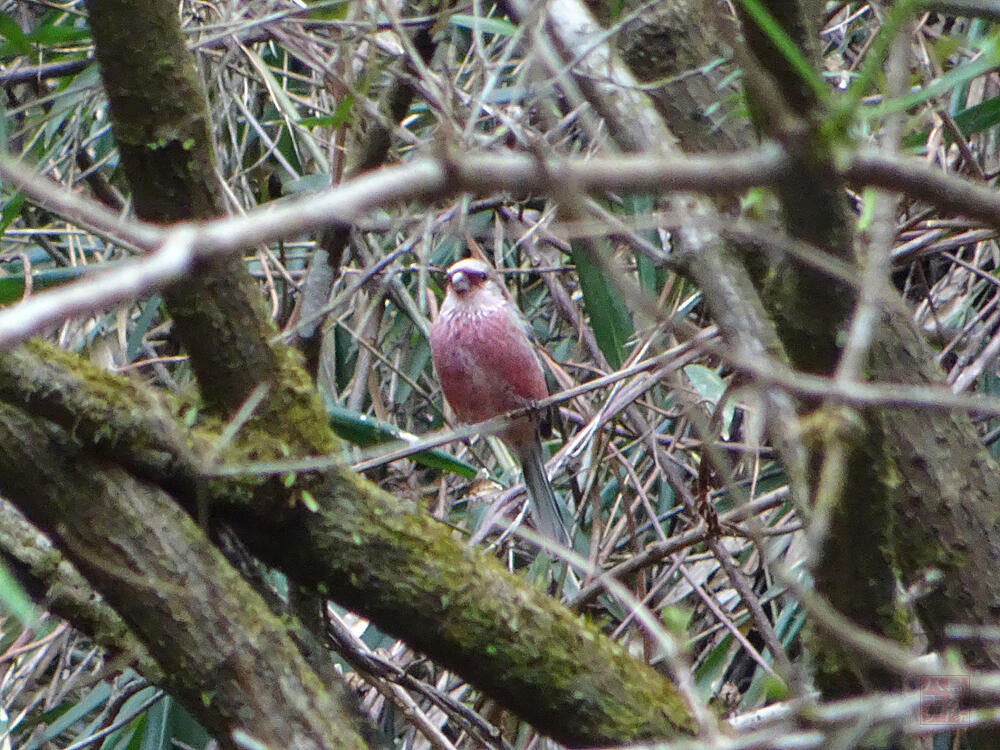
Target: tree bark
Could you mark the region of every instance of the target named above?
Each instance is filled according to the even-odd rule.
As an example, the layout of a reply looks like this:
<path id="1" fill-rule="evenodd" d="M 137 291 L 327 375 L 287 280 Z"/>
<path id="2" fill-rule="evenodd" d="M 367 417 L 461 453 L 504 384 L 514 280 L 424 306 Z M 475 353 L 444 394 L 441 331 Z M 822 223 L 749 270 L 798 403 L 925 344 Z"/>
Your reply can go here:
<path id="1" fill-rule="evenodd" d="M 0 406 L 0 491 L 17 503 L 31 521 L 45 529 L 145 645 L 162 670 L 162 684 L 228 748 L 242 747 L 233 734 L 240 732 L 269 746 L 321 750 L 336 745 L 360 750 L 367 747 L 356 730 L 343 686 L 323 686 L 289 639 L 282 623 L 163 490 L 135 478 L 109 461 L 99 458 L 61 429 L 6 403 Z"/>
<path id="2" fill-rule="evenodd" d="M 372 619 L 381 630 L 396 635 L 462 676 L 545 733 L 573 746 L 670 736 L 693 729 L 687 708 L 672 684 L 609 641 L 594 628 L 550 598 L 504 571 L 492 558 L 454 538 L 449 529 L 412 506 L 404 504 L 344 467 L 316 476 L 302 476 L 290 491 L 282 481 L 254 478 L 223 480 L 206 476 L 194 456 L 212 443 L 206 434 L 183 446 L 164 438 L 180 428 L 165 429 L 166 409 L 157 414 L 149 405 L 157 402 L 130 382 L 99 371 L 63 352 L 54 356 L 63 366 L 45 362 L 37 353 L 48 348 L 36 342 L 28 348 L 0 356 L 0 397 L 46 415 L 81 441 L 103 461 L 123 460 L 130 470 L 151 484 L 193 486 L 199 491 L 174 496 L 194 517 L 201 499 L 209 504 L 212 522 L 229 524 L 256 555 L 285 572 L 290 579 Z M 243 436 L 241 452 L 226 454 L 231 463 L 248 462 L 257 452 L 249 436 Z M 316 499 L 311 508 L 300 500 L 303 489 Z M 18 377 L 36 371 L 44 373 L 39 380 Z M 44 383 L 59 385 L 39 394 Z M 65 553 L 80 564 L 70 547 Z M 157 441 L 147 454 L 139 450 Z"/>
<path id="3" fill-rule="evenodd" d="M 180 29 L 176 5 L 155 0 L 87 0 L 88 15 L 104 86 L 109 102 L 114 135 L 138 217 L 151 221 L 166 223 L 182 220 L 219 217 L 223 212 L 214 166 L 207 102 Z M 223 416 L 232 414 L 261 382 L 278 383 L 281 365 L 266 341 L 277 332 L 267 319 L 247 271 L 239 260 L 206 263 L 187 279 L 165 290 L 164 297 L 174 321 L 177 334 L 189 358 L 207 409 Z"/>
<path id="4" fill-rule="evenodd" d="M 863 416 L 866 430 L 849 447 L 840 497 L 816 572 L 817 586 L 839 610 L 866 627 L 898 639 L 907 639 L 907 629 L 895 602 L 894 569 L 897 565 L 906 583 L 923 579 L 933 568 L 944 574 L 938 591 L 917 601 L 917 610 L 935 648 L 944 647 L 946 625 L 965 621 L 983 625 L 994 622 L 999 597 L 994 574 L 1000 548 L 1000 491 L 994 466 L 967 416 L 943 411 L 883 408 Z M 799 134 L 794 153 L 802 160 L 797 179 L 779 192 L 788 233 L 853 263 L 854 250 L 849 238 L 853 220 L 843 197 L 843 187 L 831 178 L 829 140 L 818 128 L 826 115 L 797 72 L 748 18 L 742 19 L 749 48 L 767 79 L 752 95 L 781 92 L 783 105 L 800 119 L 797 127 L 784 127 Z M 857 297 L 856 289 L 791 262 L 769 270 L 764 294 L 791 360 L 803 370 L 831 375 L 839 362 L 838 333 L 846 327 Z M 902 301 L 886 303 L 875 329 L 863 374 L 876 380 L 906 383 L 944 383 L 944 376 Z M 769 2 L 764 4 L 819 70 L 810 22 L 816 8 L 805 0 L 797 3 Z M 832 658 L 821 671 L 821 682 L 833 693 L 852 692 L 860 687 L 852 660 Z M 997 668 L 1000 649 L 987 642 L 963 643 L 963 654 L 974 666 Z M 881 684 L 886 675 L 879 672 L 861 680 Z"/>
<path id="5" fill-rule="evenodd" d="M 330 453 L 337 448 L 317 393 L 294 352 L 269 342 L 273 333 L 238 263 L 211 266 L 172 288 L 166 298 L 202 391 L 207 413 L 192 432 L 174 420 L 180 407 L 153 397 L 141 388 L 37 343 L 0 356 L 3 427 L 13 439 L 2 457 L 6 479 L 0 486 L 46 532 L 120 614 L 163 667 L 167 684 L 222 739 L 244 719 L 239 706 L 254 708 L 251 735 L 275 747 L 310 742 L 345 716 L 288 649 L 287 637 L 269 629 L 273 623 L 176 502 L 195 517 L 206 503 L 212 521 L 225 521 L 242 536 L 255 554 L 285 571 L 296 584 L 306 584 L 372 618 L 376 625 L 430 654 L 546 733 L 570 745 L 614 744 L 692 731 L 692 720 L 675 686 L 571 613 L 453 537 L 450 530 L 341 467 L 319 475 L 300 475 L 291 487 L 265 477 L 223 480 L 202 473 L 202 461 L 230 415 L 261 382 L 269 386 L 267 397 L 222 456 L 229 464 Z M 217 215 L 206 110 L 170 2 L 93 0 L 88 5 L 122 159 L 141 217 L 164 221 Z M 224 670 L 225 695 L 208 696 L 215 679 L 196 665 Z M 36 477 L 30 466 L 49 450 L 54 457 L 44 473 Z M 240 647 L 236 653 L 217 640 L 226 632 Z M 238 633 L 259 619 L 268 629 Z M 101 552 L 101 538 L 111 539 L 112 555 Z M 283 695 L 295 682 L 300 699 Z M 340 722 L 349 745 L 358 739 Z M 280 718 L 288 727 L 270 726 Z"/>

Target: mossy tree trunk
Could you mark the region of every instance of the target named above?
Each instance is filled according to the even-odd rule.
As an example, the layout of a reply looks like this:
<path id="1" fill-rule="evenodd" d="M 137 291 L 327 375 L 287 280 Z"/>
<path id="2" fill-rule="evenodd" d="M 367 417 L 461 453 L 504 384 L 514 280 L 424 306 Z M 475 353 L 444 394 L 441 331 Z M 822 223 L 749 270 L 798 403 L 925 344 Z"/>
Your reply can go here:
<path id="1" fill-rule="evenodd" d="M 939 590 L 918 600 L 916 607 L 935 647 L 943 647 L 945 626 L 955 622 L 993 623 L 999 599 L 995 576 L 1000 540 L 1000 490 L 994 466 L 967 416 L 934 409 L 908 410 L 885 407 L 862 414 L 863 431 L 844 443 L 848 449 L 838 498 L 815 571 L 817 587 L 838 609 L 860 624 L 893 638 L 906 640 L 908 631 L 894 596 L 896 566 L 907 583 L 920 580 L 933 569 L 943 573 Z M 854 223 L 842 185 L 831 179 L 834 139 L 820 127 L 831 117 L 787 59 L 745 14 L 740 14 L 745 38 L 757 68 L 748 85 L 766 132 L 784 143 L 801 161 L 794 180 L 778 189 L 787 233 L 827 253 L 860 266 L 851 229 Z M 832 376 L 841 359 L 840 337 L 846 332 L 858 298 L 857 289 L 797 263 L 786 261 L 768 268 L 759 285 L 792 363 L 804 371 Z M 944 376 L 901 300 L 885 304 L 875 324 L 862 376 L 889 382 L 944 383 Z M 818 17 L 816 4 L 801 0 L 793 3 L 769 2 L 764 4 L 819 71 L 812 20 Z M 862 683 L 885 686 L 889 675 L 877 669 L 863 669 L 831 652 L 821 664 L 820 681 L 833 695 L 856 691 Z M 997 668 L 1000 652 L 989 643 L 969 643 L 964 654 L 976 666 Z M 818 471 L 826 457 L 822 453 L 813 458 Z"/>
<path id="2" fill-rule="evenodd" d="M 168 290 L 167 302 L 204 398 L 204 420 L 195 430 L 185 427 L 169 400 L 36 342 L 0 356 L 0 487 L 61 549 L 122 618 L 123 625 L 145 646 L 148 669 L 227 743 L 236 728 L 275 746 L 306 747 L 339 741 L 357 747 L 363 742 L 336 687 L 322 684 L 300 659 L 282 625 L 236 575 L 191 517 L 229 525 L 255 554 L 303 585 L 367 615 L 380 627 L 432 656 L 543 731 L 570 745 L 594 745 L 666 737 L 693 730 L 693 722 L 675 687 L 546 597 L 503 571 L 489 556 L 466 548 L 444 527 L 343 468 L 300 476 L 291 487 L 266 479 L 211 479 L 203 462 L 226 420 L 261 383 L 268 395 L 222 458 L 234 462 L 328 453 L 337 447 L 315 390 L 294 352 L 271 341 L 274 333 L 239 262 L 210 264 Z M 863 428 L 845 442 L 844 483 L 816 570 L 818 586 L 842 612 L 877 631 L 902 638 L 893 594 L 893 564 L 912 580 L 934 567 L 944 572 L 940 595 L 917 603 L 935 646 L 952 620 L 992 623 L 997 607 L 998 501 L 994 470 L 966 416 L 884 408 L 861 415 Z M 218 216 L 207 111 L 170 2 L 92 0 L 88 5 L 122 159 L 139 216 L 163 222 Z M 693 270 L 730 341 L 756 336 L 764 350 L 810 372 L 829 374 L 839 362 L 838 336 L 854 309 L 855 290 L 793 263 L 756 270 L 762 306 L 738 267 L 706 263 Z M 768 42 L 745 21 L 748 46 L 766 90 L 784 95 L 760 104 L 763 119 L 802 166 L 779 191 L 788 233 L 846 261 L 855 259 L 851 218 L 831 168 L 834 145 L 820 137 L 821 107 Z M 941 378 L 930 352 L 900 305 L 886 308 L 874 333 L 865 374 L 895 382 L 938 382 Z M 808 48 L 810 8 L 794 3 L 770 3 L 772 13 Z M 832 692 L 849 692 L 859 676 L 833 653 L 828 684 Z M 990 645 L 978 644 L 965 653 L 975 664 L 998 665 Z M 730 306 L 733 291 L 749 300 L 754 328 Z M 886 684 L 889 676 L 863 668 L 860 680 Z M 671 39 L 668 13 L 651 39 Z M 705 33 L 686 22 L 676 33 Z M 812 460 L 817 473 L 826 457 L 818 450 Z M 102 637 L 115 646 L 114 625 Z"/>
<path id="3" fill-rule="evenodd" d="M 908 410 L 885 407 L 854 416 L 860 430 L 810 441 L 810 486 L 815 492 L 830 440 L 846 448 L 837 503 L 814 570 L 817 587 L 843 613 L 859 624 L 895 639 L 906 640 L 911 630 L 895 598 L 897 572 L 908 582 L 919 581 L 931 570 L 943 573 L 939 589 L 917 601 L 916 608 L 935 647 L 945 646 L 944 628 L 951 622 L 992 623 L 1000 600 L 995 572 L 1000 558 L 1000 490 L 995 467 L 967 415 L 932 409 Z M 736 42 L 747 98 L 762 137 L 779 141 L 799 162 L 792 178 L 778 187 L 782 224 L 789 235 L 849 263 L 856 264 L 855 219 L 831 167 L 837 142 L 821 129 L 829 117 L 810 86 L 737 3 L 740 29 L 733 31 L 726 19 L 701 15 L 710 4 L 672 3 L 642 10 L 615 39 L 624 58 L 640 81 L 669 81 L 664 95 L 650 94 L 688 152 L 720 148 L 720 139 L 746 147 L 748 131 L 717 130 L 699 110 L 705 87 L 703 69 L 727 42 Z M 857 288 L 769 250 L 766 242 L 732 246 L 755 282 L 756 295 L 743 282 L 743 270 L 718 253 L 691 252 L 683 259 L 725 336 L 732 341 L 756 342 L 761 348 L 807 372 L 831 376 L 841 359 L 841 340 L 857 303 Z M 875 327 L 862 375 L 876 381 L 922 384 L 944 383 L 944 375 L 901 300 L 885 306 Z M 817 637 L 818 680 L 833 695 L 856 692 L 863 684 L 890 687 L 895 679 L 880 668 L 849 658 L 826 638 Z M 822 11 L 814 1 L 764 3 L 816 71 L 823 70 L 817 56 L 815 23 Z M 996 667 L 1000 656 L 989 642 L 964 643 L 964 654 L 974 665 Z M 608 24 L 639 8 L 640 3 L 613 3 L 587 2 L 598 17 Z M 822 410 L 804 424 L 834 423 L 836 414 Z M 773 340 L 761 313 L 773 324 L 781 343 Z M 820 406 L 815 402 L 799 405 L 804 415 Z"/>
<path id="4" fill-rule="evenodd" d="M 369 616 L 379 628 L 426 652 L 544 732 L 569 745 L 597 745 L 671 736 L 693 730 L 691 716 L 672 683 L 631 657 L 585 622 L 459 540 L 443 525 L 343 468 L 298 477 L 290 488 L 276 479 L 223 480 L 210 478 L 203 463 L 226 420 L 261 383 L 267 396 L 222 458 L 235 463 L 329 453 L 338 447 L 315 389 L 294 351 L 279 344 L 239 261 L 205 265 L 164 295 L 204 399 L 203 422 L 192 431 L 179 420 L 179 406 L 127 380 L 97 370 L 81 359 L 34 342 L 0 356 L 3 444 L 0 448 L 0 490 L 45 532 L 118 614 L 161 669 L 154 675 L 230 747 L 235 729 L 274 747 L 362 746 L 363 741 L 337 686 L 322 685 L 295 652 L 289 636 L 219 554 L 193 517 L 230 526 L 255 554 L 286 573 L 291 580 Z M 176 5 L 168 0 L 92 0 L 87 7 L 111 106 L 112 124 L 140 217 L 163 222 L 218 216 L 206 105 L 176 19 Z M 84 628 L 95 619 L 75 618 Z"/>

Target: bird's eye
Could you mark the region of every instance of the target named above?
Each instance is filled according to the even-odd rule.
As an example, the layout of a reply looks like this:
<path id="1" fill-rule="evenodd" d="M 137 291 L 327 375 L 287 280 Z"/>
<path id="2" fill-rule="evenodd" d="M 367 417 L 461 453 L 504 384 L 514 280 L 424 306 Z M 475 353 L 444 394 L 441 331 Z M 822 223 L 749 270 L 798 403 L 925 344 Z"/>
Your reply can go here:
<path id="1" fill-rule="evenodd" d="M 452 268 L 447 276 L 447 283 L 449 288 L 460 295 L 464 295 L 472 290 L 480 288 L 490 277 L 489 273 L 486 269 L 462 267 Z"/>
<path id="2" fill-rule="evenodd" d="M 488 276 L 486 272 L 475 269 L 462 269 L 448 276 L 449 283 L 453 283 L 459 278 L 463 279 L 463 283 L 467 283 L 473 285 L 477 285 L 485 281 Z"/>

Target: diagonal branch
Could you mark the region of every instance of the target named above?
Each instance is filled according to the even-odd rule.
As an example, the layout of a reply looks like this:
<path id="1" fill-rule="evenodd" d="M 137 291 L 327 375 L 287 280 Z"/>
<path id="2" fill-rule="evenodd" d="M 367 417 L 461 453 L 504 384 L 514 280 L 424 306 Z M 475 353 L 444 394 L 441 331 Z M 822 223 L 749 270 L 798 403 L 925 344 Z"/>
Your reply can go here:
<path id="1" fill-rule="evenodd" d="M 354 728 L 344 689 L 336 685 L 323 686 L 291 642 L 282 623 L 167 494 L 79 447 L 78 442 L 53 425 L 7 404 L 0 406 L 0 488 L 36 525 L 45 530 L 141 639 L 163 670 L 163 684 L 230 749 L 238 746 L 232 737 L 238 731 L 270 746 L 321 750 L 334 745 L 360 749 L 366 746 Z"/>

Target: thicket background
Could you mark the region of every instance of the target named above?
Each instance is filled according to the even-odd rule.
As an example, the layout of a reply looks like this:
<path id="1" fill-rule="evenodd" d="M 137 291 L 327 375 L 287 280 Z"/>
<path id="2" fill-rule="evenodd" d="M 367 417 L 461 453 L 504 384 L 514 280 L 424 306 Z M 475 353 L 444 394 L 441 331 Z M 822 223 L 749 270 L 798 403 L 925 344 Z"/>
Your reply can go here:
<path id="1" fill-rule="evenodd" d="M 986 2 L 829 3 L 769 0 L 577 3 L 68 1 L 1 2 L 0 301 L 0 599 L 0 746 L 13 748 L 524 747 L 551 740 L 578 747 L 665 740 L 668 747 L 991 747 L 1000 701 L 1000 483 L 994 461 L 1000 429 L 997 130 L 1000 119 L 1000 10 Z M 557 431 L 547 443 L 554 486 L 578 525 L 573 551 L 547 548 L 531 533 L 517 466 L 500 443 L 473 430 L 453 431 L 431 367 L 426 333 L 442 297 L 440 270 L 471 251 L 496 264 L 532 325 L 550 376 Z"/>

